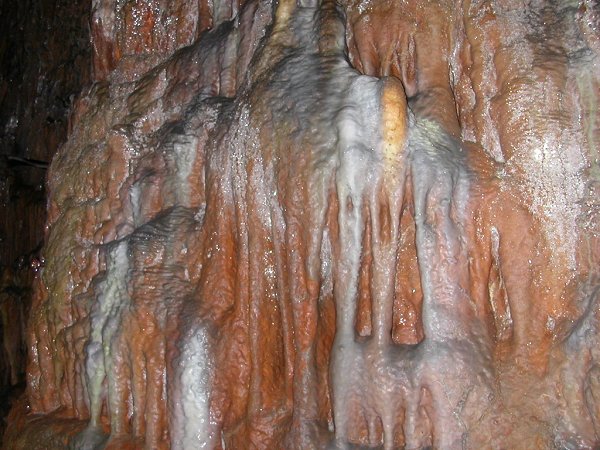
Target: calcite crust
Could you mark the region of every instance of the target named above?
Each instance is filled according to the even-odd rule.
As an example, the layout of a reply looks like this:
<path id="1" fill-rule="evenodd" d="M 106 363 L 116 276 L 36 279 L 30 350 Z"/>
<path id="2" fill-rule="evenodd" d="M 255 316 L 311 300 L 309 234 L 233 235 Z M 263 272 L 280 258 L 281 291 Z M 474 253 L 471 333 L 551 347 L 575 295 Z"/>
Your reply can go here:
<path id="1" fill-rule="evenodd" d="M 598 100 L 600 10 L 595 2 L 438 1 L 394 2 L 389 0 L 192 2 L 98 0 L 94 2 L 91 25 L 95 83 L 76 102 L 71 135 L 52 162 L 48 179 L 49 201 L 44 257 L 27 328 L 28 357 L 26 397 L 13 410 L 4 448 L 289 449 L 327 448 L 437 449 L 596 449 L 600 444 L 599 294 L 600 290 L 600 180 Z"/>

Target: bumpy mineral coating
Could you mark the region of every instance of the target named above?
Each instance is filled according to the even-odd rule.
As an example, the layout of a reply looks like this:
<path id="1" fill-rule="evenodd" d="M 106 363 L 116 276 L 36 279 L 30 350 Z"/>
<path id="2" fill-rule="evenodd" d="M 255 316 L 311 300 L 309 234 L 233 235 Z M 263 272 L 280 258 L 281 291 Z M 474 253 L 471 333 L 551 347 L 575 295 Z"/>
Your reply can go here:
<path id="1" fill-rule="evenodd" d="M 599 294 L 600 290 L 598 103 L 600 9 L 595 2 L 435 2 L 247 0 L 244 4 L 175 2 L 168 9 L 159 2 L 94 2 L 93 22 L 96 84 L 78 101 L 71 138 L 52 163 L 45 261 L 29 323 L 28 414 L 24 402 L 13 411 L 5 448 L 98 448 L 197 449 L 288 448 L 591 449 L 600 446 Z"/>

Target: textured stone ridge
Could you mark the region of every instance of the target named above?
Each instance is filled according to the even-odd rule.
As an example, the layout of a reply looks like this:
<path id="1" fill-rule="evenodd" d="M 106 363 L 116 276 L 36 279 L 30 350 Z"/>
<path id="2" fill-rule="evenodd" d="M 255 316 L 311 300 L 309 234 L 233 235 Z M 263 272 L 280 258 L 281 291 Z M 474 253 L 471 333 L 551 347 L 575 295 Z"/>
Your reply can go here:
<path id="1" fill-rule="evenodd" d="M 600 443 L 599 293 L 600 289 L 598 101 L 600 11 L 594 2 L 414 2 L 360 1 L 207 3 L 94 1 L 92 13 L 95 85 L 77 101 L 69 140 L 52 162 L 44 269 L 37 281 L 27 335 L 29 353 L 27 396 L 13 411 L 5 448 L 236 448 L 469 448 L 597 448 Z"/>
<path id="2" fill-rule="evenodd" d="M 60 144 L 67 139 L 69 109 L 84 84 L 89 82 L 91 55 L 87 25 L 91 2 L 63 0 L 0 0 L 0 142 L 0 441 L 6 426 L 5 420 L 13 399 L 23 392 L 25 381 L 25 344 L 24 333 L 27 312 L 31 304 L 32 283 L 36 270 L 44 262 L 38 257 L 44 234 L 46 201 L 45 186 L 46 167 Z"/>

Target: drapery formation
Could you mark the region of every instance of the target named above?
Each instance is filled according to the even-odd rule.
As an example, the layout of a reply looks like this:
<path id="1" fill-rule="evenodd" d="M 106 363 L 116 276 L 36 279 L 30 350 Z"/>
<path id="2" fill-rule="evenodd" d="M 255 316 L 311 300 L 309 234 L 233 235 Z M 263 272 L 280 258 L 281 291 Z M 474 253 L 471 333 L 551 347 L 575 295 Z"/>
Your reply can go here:
<path id="1" fill-rule="evenodd" d="M 415 2 L 414 6 L 380 0 L 341 3 L 248 0 L 244 3 L 138 2 L 121 2 L 96 1 L 92 17 L 95 83 L 77 103 L 70 138 L 52 163 L 45 259 L 28 327 L 28 401 L 31 412 L 48 415 L 30 423 L 15 410 L 12 418 L 30 432 L 7 439 L 17 448 L 44 436 L 62 436 L 73 448 L 343 448 L 349 444 L 386 448 L 592 448 L 598 444 L 600 371 L 598 364 L 598 189 L 598 8 L 591 4 L 488 2 Z"/>

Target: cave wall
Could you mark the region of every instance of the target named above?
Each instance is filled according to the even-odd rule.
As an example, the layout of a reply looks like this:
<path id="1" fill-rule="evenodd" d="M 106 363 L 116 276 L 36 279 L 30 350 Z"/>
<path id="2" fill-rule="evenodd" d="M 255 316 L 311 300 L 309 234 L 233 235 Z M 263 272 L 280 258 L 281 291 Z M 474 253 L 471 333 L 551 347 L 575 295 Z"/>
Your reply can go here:
<path id="1" fill-rule="evenodd" d="M 70 136 L 52 162 L 48 177 L 49 198 L 43 268 L 35 281 L 34 300 L 27 328 L 27 394 L 11 413 L 5 448 L 345 448 L 350 445 L 377 448 L 596 448 L 599 444 L 600 390 L 598 343 L 599 241 L 598 68 L 600 12 L 597 2 L 446 1 L 405 3 L 383 1 L 176 2 L 95 0 L 90 13 L 93 85 L 75 101 Z"/>
<path id="2" fill-rule="evenodd" d="M 62 1 L 30 2 L 2 1 L 0 23 L 4 31 L 0 46 L 0 122 L 1 126 L 0 145 L 2 180 L 2 211 L 0 222 L 2 266 L 9 265 L 15 260 L 33 250 L 41 243 L 43 236 L 45 201 L 43 192 L 45 181 L 44 163 L 49 163 L 59 145 L 67 139 L 69 113 L 74 99 L 89 80 L 91 58 L 88 27 L 89 2 L 68 2 Z M 30 160 L 29 166 L 20 159 Z"/>
<path id="3" fill-rule="evenodd" d="M 69 113 L 75 98 L 90 78 L 91 58 L 88 25 L 90 2 L 44 1 L 17 1 L 1 0 L 0 5 L 0 27 L 3 35 L 0 39 L 0 437 L 6 424 L 4 419 L 13 400 L 23 389 L 25 378 L 25 324 L 32 297 L 32 283 L 41 262 L 39 253 L 43 240 L 46 211 L 45 179 L 47 166 L 57 149 L 67 138 Z"/>

